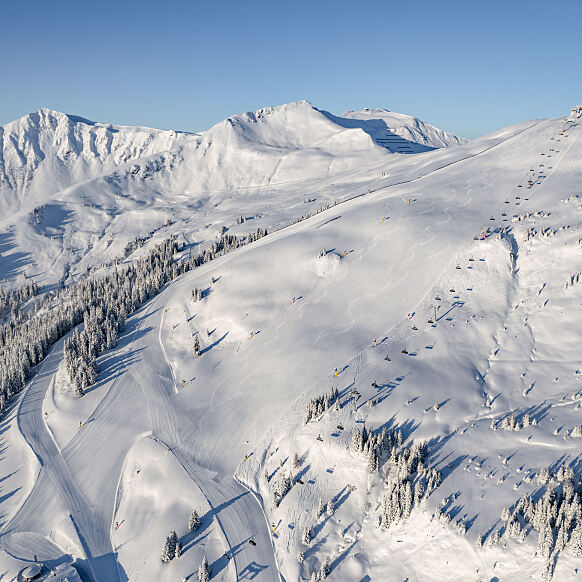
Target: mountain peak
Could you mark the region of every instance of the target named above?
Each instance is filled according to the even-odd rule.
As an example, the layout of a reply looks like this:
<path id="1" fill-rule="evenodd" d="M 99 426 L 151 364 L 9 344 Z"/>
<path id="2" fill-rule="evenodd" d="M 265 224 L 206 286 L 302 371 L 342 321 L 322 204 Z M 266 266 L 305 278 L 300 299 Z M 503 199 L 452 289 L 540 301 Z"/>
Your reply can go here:
<path id="1" fill-rule="evenodd" d="M 421 148 L 430 149 L 459 145 L 467 140 L 449 133 L 421 120 L 414 116 L 390 111 L 384 108 L 365 108 L 358 111 L 346 111 L 339 119 L 346 120 L 352 127 L 355 122 L 361 124 L 363 129 L 369 133 L 373 139 L 385 147 L 392 143 L 400 149 L 395 150 L 401 153 L 405 153 L 397 142 L 397 137 L 418 144 Z M 414 147 L 412 149 L 404 148 L 408 151 L 418 152 L 418 148 Z"/>

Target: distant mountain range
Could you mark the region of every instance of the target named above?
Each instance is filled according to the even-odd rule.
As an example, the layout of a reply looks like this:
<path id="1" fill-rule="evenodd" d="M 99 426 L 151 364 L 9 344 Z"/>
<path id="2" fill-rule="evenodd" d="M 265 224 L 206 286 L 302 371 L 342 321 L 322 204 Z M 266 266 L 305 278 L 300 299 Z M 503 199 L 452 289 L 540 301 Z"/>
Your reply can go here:
<path id="1" fill-rule="evenodd" d="M 0 128 L 0 275 L 10 281 L 27 266 L 29 273 L 41 273 L 39 281 L 54 281 L 126 256 L 135 239 L 150 239 L 153 233 L 167 236 L 181 231 L 186 240 L 207 241 L 217 233 L 208 225 L 230 228 L 240 213 L 267 215 L 272 211 L 278 216 L 284 206 L 288 214 L 302 216 L 309 209 L 303 202 L 319 204 L 335 201 L 350 194 L 348 176 L 389 164 L 408 158 L 393 153 L 420 153 L 465 141 L 412 117 L 381 110 L 366 109 L 335 116 L 303 101 L 232 116 L 201 134 L 105 124 L 43 108 Z M 265 220 L 261 227 L 281 226 L 287 219 Z M 172 229 L 162 228 L 168 221 L 179 226 Z M 344 180 L 344 191 L 338 191 L 338 181 Z"/>

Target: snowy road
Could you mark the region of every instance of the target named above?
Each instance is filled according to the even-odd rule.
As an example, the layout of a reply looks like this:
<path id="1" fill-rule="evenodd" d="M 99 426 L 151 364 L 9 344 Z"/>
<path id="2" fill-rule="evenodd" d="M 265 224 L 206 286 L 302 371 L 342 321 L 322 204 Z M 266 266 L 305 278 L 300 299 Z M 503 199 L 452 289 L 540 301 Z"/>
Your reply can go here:
<path id="1" fill-rule="evenodd" d="M 26 440 L 37 456 L 41 465 L 41 470 L 30 494 L 19 511 L 5 528 L 5 532 L 35 532 L 40 525 L 57 521 L 60 513 L 65 513 L 66 528 L 75 532 L 87 560 L 78 562 L 79 569 L 87 579 L 92 578 L 98 580 L 117 580 L 117 570 L 108 536 L 103 535 L 105 519 L 103 508 L 90 506 L 78 486 L 73 474 L 47 428 L 43 418 L 42 405 L 45 393 L 54 377 L 62 356 L 63 340 L 59 340 L 41 366 L 39 372 L 23 396 L 19 406 L 18 416 L 20 429 Z"/>
<path id="2" fill-rule="evenodd" d="M 235 481 L 231 474 L 218 474 L 197 464 L 200 454 L 198 447 L 200 442 L 190 437 L 195 430 L 192 419 L 181 410 L 173 399 L 175 393 L 171 370 L 165 358 L 159 339 L 159 330 L 164 312 L 165 292 L 152 301 L 144 320 L 149 331 L 134 341 L 134 349 L 140 351 L 141 363 L 133 366 L 130 371 L 138 383 L 143 387 L 148 409 L 151 413 L 152 430 L 154 435 L 171 449 L 178 460 L 201 489 L 214 509 L 226 542 L 236 574 L 233 578 L 237 580 L 249 578 L 259 581 L 275 581 L 279 580 L 268 527 L 261 509 L 252 494 Z M 255 547 L 248 543 L 251 537 L 256 543 Z"/>
<path id="3" fill-rule="evenodd" d="M 127 580 L 127 576 L 117 562 L 110 539 L 118 482 L 126 455 L 137 439 L 146 434 L 151 434 L 165 444 L 207 497 L 224 538 L 224 548 L 233 558 L 224 571 L 223 579 L 236 580 L 251 578 L 258 581 L 279 581 L 268 527 L 263 512 L 254 497 L 230 475 L 221 475 L 197 465 L 194 441 L 186 437 L 195 430 L 190 419 L 177 408 L 172 375 L 159 342 L 159 327 L 163 313 L 164 292 L 130 320 L 125 338 L 111 355 L 114 373 L 100 389 L 107 393 L 90 417 L 69 443 L 60 451 L 43 418 L 42 404 L 62 358 L 62 340 L 56 344 L 21 399 L 19 411 L 19 428 L 42 464 L 39 476 L 24 504 L 4 530 L 5 535 L 15 532 L 36 532 L 49 536 L 52 531 L 44 531 L 46 524 L 55 524 L 64 514 L 69 537 L 75 537 L 80 551 L 87 559 L 78 561 L 77 566 L 86 580 L 104 581 Z M 257 545 L 248 544 L 253 538 Z"/>

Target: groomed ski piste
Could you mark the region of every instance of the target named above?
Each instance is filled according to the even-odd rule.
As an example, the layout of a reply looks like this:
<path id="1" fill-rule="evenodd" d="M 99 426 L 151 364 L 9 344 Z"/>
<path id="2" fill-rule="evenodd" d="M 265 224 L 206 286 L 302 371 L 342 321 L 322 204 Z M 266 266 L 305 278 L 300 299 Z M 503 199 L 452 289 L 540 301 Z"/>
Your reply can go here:
<path id="1" fill-rule="evenodd" d="M 117 347 L 100 355 L 98 381 L 76 400 L 63 366 L 63 339 L 57 343 L 2 418 L 2 452 L 0 571 L 8 579 L 22 579 L 22 570 L 38 560 L 48 571 L 59 566 L 69 579 L 125 581 L 196 580 L 203 555 L 208 559 L 212 580 L 333 580 L 353 582 L 413 580 L 576 579 L 582 564 L 576 553 L 576 510 L 562 548 L 557 542 L 563 518 L 553 517 L 550 550 L 517 509 L 519 499 L 530 494 L 535 502 L 554 486 L 559 497 L 572 475 L 579 487 L 582 361 L 579 354 L 582 256 L 582 142 L 579 121 L 564 117 L 522 123 L 465 144 L 410 156 L 384 156 L 333 182 L 337 204 L 293 225 L 294 205 L 269 213 L 269 235 L 207 263 L 173 281 L 130 317 Z M 364 429 L 378 435 L 384 427 L 391 441 L 370 466 L 370 451 L 353 445 L 355 433 Z M 386 495 L 407 484 L 427 483 L 426 493 L 386 512 Z M 182 544 L 182 555 L 164 564 L 161 559 L 162 544 L 173 529 Z M 294 184 L 289 195 L 329 190 L 330 176 Z M 401 461 L 423 442 L 422 470 Z M 201 515 L 201 526 L 191 533 L 186 526 L 193 508 Z M 199 337 L 200 355 L 193 355 L 194 338 Z M 193 302 L 194 289 L 203 290 L 201 299 Z M 244 233 L 244 223 L 229 228 Z"/>

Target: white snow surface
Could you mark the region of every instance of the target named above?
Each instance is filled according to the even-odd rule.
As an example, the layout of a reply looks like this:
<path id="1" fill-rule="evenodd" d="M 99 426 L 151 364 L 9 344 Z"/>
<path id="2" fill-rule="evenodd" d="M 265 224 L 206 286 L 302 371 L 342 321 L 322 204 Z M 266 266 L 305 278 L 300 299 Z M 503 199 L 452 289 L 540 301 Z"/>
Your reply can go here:
<path id="1" fill-rule="evenodd" d="M 540 488 L 535 478 L 543 468 L 566 462 L 579 474 L 579 440 L 570 433 L 580 423 L 582 363 L 579 351 L 582 255 L 582 126 L 559 119 L 526 122 L 454 147 L 407 156 L 390 156 L 361 128 L 342 128 L 305 101 L 235 117 L 201 135 L 170 137 L 184 142 L 54 194 L 43 218 L 28 220 L 30 206 L 14 213 L 2 255 L 4 275 L 11 279 L 31 257 L 18 257 L 20 236 L 43 261 L 56 249 L 51 269 L 72 263 L 71 274 L 111 259 L 139 229 L 172 218 L 152 239 L 176 232 L 186 240 L 185 254 L 214 238 L 220 225 L 240 234 L 265 226 L 276 232 L 183 275 L 131 317 L 117 347 L 99 357 L 99 381 L 82 400 L 74 400 L 62 372 L 62 340 L 58 342 L 3 420 L 5 447 L 1 493 L 0 569 L 11 580 L 37 556 L 44 562 L 73 564 L 83 580 L 192 580 L 205 554 L 215 580 L 307 580 L 329 558 L 332 580 L 351 582 L 418 580 L 539 580 L 544 563 L 534 556 L 536 534 L 476 551 L 476 537 L 502 528 L 501 510 Z M 364 424 L 369 428 L 401 428 L 405 443 L 428 441 L 430 465 L 442 470 L 443 482 L 403 523 L 384 532 L 375 525 L 385 485 L 382 472 L 368 473 L 365 458 L 348 451 L 352 430 Z M 305 403 L 337 387 L 343 405 L 304 425 Z M 520 431 L 490 430 L 491 420 L 528 412 L 538 423 Z M 183 557 L 163 565 L 159 556 L 168 531 L 175 529 L 184 546 Z M 576 579 L 581 563 L 565 550 L 556 561 L 555 580 Z M 283 473 L 299 479 L 276 510 L 271 507 L 272 490 Z M 185 529 L 192 508 L 203 517 L 201 529 L 192 536 Z M 315 518 L 317 504 L 334 497 L 334 515 Z M 289 227 L 294 219 L 330 201 L 339 204 Z M 305 526 L 314 526 L 314 540 L 306 547 L 300 537 Z M 434 517 L 440 505 L 454 520 L 446 526 Z M 192 356 L 193 335 L 201 336 L 202 355 Z M 361 122 L 381 115 L 365 112 L 345 116 Z M 208 289 L 203 301 L 191 302 L 193 288 Z M 355 407 L 347 400 L 354 387 L 361 393 Z M 469 527 L 464 537 L 453 526 L 458 519 Z M 295 452 L 302 458 L 299 467 L 291 467 Z"/>
<path id="2" fill-rule="evenodd" d="M 366 108 L 359 111 L 347 111 L 340 117 L 347 120 L 356 120 L 363 122 L 362 126 L 372 137 L 378 143 L 391 150 L 401 153 L 427 151 L 431 149 L 459 145 L 467 141 L 442 130 L 415 117 L 389 111 L 382 108 Z"/>
<path id="3" fill-rule="evenodd" d="M 125 246 L 137 236 L 152 244 L 157 239 L 178 233 L 191 245 L 205 245 L 222 227 L 235 228 L 237 217 L 251 218 L 250 228 L 286 226 L 290 216 L 295 218 L 347 195 L 356 187 L 367 189 L 381 174 L 371 179 L 367 167 L 399 163 L 402 156 L 393 156 L 370 135 L 369 122 L 349 121 L 318 110 L 306 100 L 234 116 L 199 134 L 106 125 L 43 109 L 0 128 L 0 209 L 4 210 L 0 225 L 0 275 L 11 282 L 24 272 L 42 283 L 52 284 L 98 268 L 131 253 Z M 424 125 L 419 132 L 417 120 L 410 119 L 412 135 L 406 136 L 414 152 L 431 149 L 417 143 L 433 142 L 435 129 Z M 361 181 L 363 169 L 371 184 Z M 437 147 L 456 143 L 440 140 Z"/>

